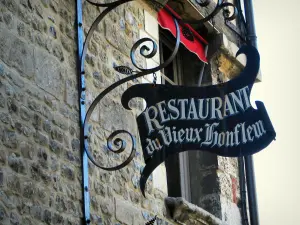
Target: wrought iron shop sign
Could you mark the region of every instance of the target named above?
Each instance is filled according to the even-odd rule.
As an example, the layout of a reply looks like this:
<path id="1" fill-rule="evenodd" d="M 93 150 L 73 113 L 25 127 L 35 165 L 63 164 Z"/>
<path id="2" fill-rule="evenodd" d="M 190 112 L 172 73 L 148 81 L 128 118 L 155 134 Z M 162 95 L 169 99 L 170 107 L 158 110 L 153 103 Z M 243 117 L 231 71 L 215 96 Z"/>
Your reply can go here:
<path id="1" fill-rule="evenodd" d="M 137 120 L 146 167 L 142 173 L 140 184 L 142 192 L 144 193 L 145 185 L 147 179 L 156 167 L 163 162 L 169 155 L 190 150 L 200 150 L 215 153 L 221 156 L 234 157 L 244 156 L 253 154 L 261 150 L 271 143 L 275 136 L 275 132 L 272 125 L 265 108 L 262 102 L 256 102 L 257 110 L 252 107 L 250 101 L 250 92 L 256 77 L 259 70 L 259 55 L 257 51 L 254 47 L 246 46 L 240 49 L 239 53 L 245 53 L 247 57 L 247 64 L 243 71 L 237 78 L 222 84 L 203 87 L 171 86 L 163 85 L 141 84 L 133 86 L 126 90 L 122 97 L 122 103 L 125 108 L 129 109 L 128 104 L 129 100 L 136 97 L 144 98 L 148 107 L 138 116 Z"/>
<path id="2" fill-rule="evenodd" d="M 262 102 L 256 102 L 256 109 L 251 106 L 250 101 L 251 90 L 259 69 L 259 55 L 256 49 L 250 46 L 243 46 L 237 54 L 245 54 L 247 58 L 247 63 L 243 71 L 234 79 L 222 84 L 203 87 L 171 86 L 147 84 L 139 84 L 132 86 L 123 93 L 121 101 L 124 107 L 129 110 L 128 104 L 131 98 L 140 97 L 146 100 L 147 107 L 137 118 L 137 122 L 146 165 L 141 175 L 140 184 L 141 191 L 145 196 L 145 186 L 148 178 L 155 168 L 164 161 L 169 155 L 190 150 L 198 150 L 211 152 L 223 156 L 235 157 L 254 154 L 269 145 L 276 135 L 265 108 Z M 124 135 L 130 136 L 131 150 L 127 158 L 118 165 L 111 167 L 104 167 L 102 163 L 96 160 L 89 146 L 89 137 L 92 130 L 89 123 L 93 112 L 102 99 L 121 85 L 141 77 L 157 72 L 166 67 L 174 60 L 178 52 L 182 37 L 186 46 L 192 46 L 192 42 L 202 40 L 196 32 L 191 32 L 191 28 L 188 24 L 196 24 L 200 25 L 211 20 L 222 10 L 225 22 L 234 19 L 237 14 L 237 8 L 231 3 L 221 0 L 217 0 L 214 8 L 205 18 L 195 21 L 181 19 L 170 7 L 165 7 L 155 0 L 150 0 L 150 2 L 164 9 L 164 13 L 169 15 L 167 24 L 172 24 L 172 33 L 175 38 L 175 44 L 168 59 L 157 66 L 152 68 L 144 68 L 137 63 L 136 56 L 139 55 L 146 59 L 153 58 L 158 52 L 158 44 L 149 37 L 138 39 L 133 45 L 130 52 L 132 66 L 114 65 L 114 70 L 125 75 L 101 91 L 86 110 L 86 92 L 87 88 L 85 80 L 85 63 L 88 47 L 99 24 L 104 20 L 105 16 L 120 6 L 134 0 L 122 0 L 106 1 L 86 0 L 86 2 L 96 7 L 101 7 L 101 12 L 93 22 L 84 40 L 82 9 L 82 0 L 77 0 L 78 50 L 78 69 L 80 120 L 80 136 L 82 153 L 84 210 L 84 218 L 85 224 L 90 224 L 90 204 L 88 160 L 99 168 L 109 171 L 121 169 L 130 163 L 136 154 L 136 146 L 135 137 L 127 130 L 114 130 L 107 139 L 107 149 L 116 154 L 124 152 L 127 146 Z M 210 4 L 210 0 L 198 1 L 194 2 L 201 7 L 206 7 Z M 233 14 L 226 13 L 230 7 Z M 154 222 L 156 218 L 154 218 L 150 223 Z"/>

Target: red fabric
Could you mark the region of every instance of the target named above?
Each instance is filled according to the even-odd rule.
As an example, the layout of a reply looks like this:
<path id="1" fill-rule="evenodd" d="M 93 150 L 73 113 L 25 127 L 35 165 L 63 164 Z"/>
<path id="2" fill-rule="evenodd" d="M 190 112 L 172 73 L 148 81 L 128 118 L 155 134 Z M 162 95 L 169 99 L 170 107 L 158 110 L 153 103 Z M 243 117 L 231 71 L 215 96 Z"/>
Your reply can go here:
<path id="1" fill-rule="evenodd" d="M 207 60 L 205 54 L 205 45 L 207 45 L 208 44 L 206 40 L 201 37 L 189 24 L 185 24 L 183 25 L 179 25 L 180 27 L 180 40 L 183 45 L 190 51 L 197 55 L 200 60 L 206 63 L 207 63 Z M 168 30 L 172 33 L 175 38 L 176 36 L 176 27 L 172 16 L 163 8 L 158 13 L 158 22 L 163 29 L 167 29 Z M 182 33 L 182 26 L 185 26 L 190 29 L 190 30 L 193 34 L 194 37 L 194 41 L 189 41 L 191 40 L 186 39 Z M 167 5 L 164 7 L 167 8 L 179 19 L 181 18 Z"/>
<path id="2" fill-rule="evenodd" d="M 237 204 L 237 179 L 233 177 L 231 177 L 232 183 L 232 193 L 233 199 L 232 199 L 235 204 Z"/>

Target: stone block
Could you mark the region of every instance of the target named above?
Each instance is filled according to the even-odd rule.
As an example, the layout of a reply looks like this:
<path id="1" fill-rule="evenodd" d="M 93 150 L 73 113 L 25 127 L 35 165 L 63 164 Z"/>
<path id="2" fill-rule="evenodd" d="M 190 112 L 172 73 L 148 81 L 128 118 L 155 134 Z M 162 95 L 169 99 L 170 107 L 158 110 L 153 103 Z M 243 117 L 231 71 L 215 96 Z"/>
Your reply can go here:
<path id="1" fill-rule="evenodd" d="M 157 20 L 157 18 L 150 14 L 150 13 L 146 11 L 144 12 L 145 14 L 145 31 L 155 39 L 158 40 L 159 38 L 159 34 L 158 30 L 159 26 Z"/>
<path id="2" fill-rule="evenodd" d="M 36 77 L 35 81 L 39 87 L 43 89 L 54 96 L 59 99 L 63 96 L 63 86 L 64 88 L 62 73 L 61 64 L 56 58 L 41 50 L 36 49 L 35 53 L 36 65 Z"/>
<path id="3" fill-rule="evenodd" d="M 74 169 L 68 166 L 64 165 L 62 167 L 62 176 L 63 176 L 69 179 L 70 180 L 74 180 L 75 178 L 75 174 Z"/>
<path id="4" fill-rule="evenodd" d="M 0 206 L 0 222 L 4 224 L 5 224 L 5 220 L 6 222 L 8 215 L 7 217 L 7 213 L 5 208 L 1 203 Z"/>
<path id="5" fill-rule="evenodd" d="M 198 205 L 205 210 L 212 214 L 221 219 L 222 218 L 221 209 L 220 195 L 218 194 L 208 194 L 204 196 L 200 199 L 200 200 Z"/>
<path id="6" fill-rule="evenodd" d="M 50 225 L 51 223 L 52 214 L 49 210 L 45 210 L 43 216 L 43 220 L 46 224 Z"/>
<path id="7" fill-rule="evenodd" d="M 33 77 L 34 73 L 34 52 L 32 46 L 28 45 L 29 44 L 25 42 L 16 37 L 9 31 L 3 28 L 0 33 L 0 58 L 7 64 L 17 69 L 21 74 L 21 75 L 25 76 L 29 78 Z"/>
<path id="8" fill-rule="evenodd" d="M 32 99 L 34 98 L 28 98 L 27 104 L 28 102 L 28 107 L 29 109 L 37 112 L 41 112 L 41 105 L 37 102 Z"/>
<path id="9" fill-rule="evenodd" d="M 10 71 L 10 72 L 7 73 L 7 76 L 10 80 L 11 78 L 12 83 L 18 87 L 21 88 L 23 88 L 25 85 L 24 81 L 22 80 L 18 74 L 18 73 Z"/>
<path id="10" fill-rule="evenodd" d="M 226 199 L 228 198 L 221 197 L 222 216 L 222 220 L 231 225 L 238 225 L 242 224 L 242 220 L 241 215 L 239 209 L 237 205 L 231 202 L 231 200 Z"/>
<path id="11" fill-rule="evenodd" d="M 48 142 L 48 137 L 41 133 L 37 131 L 34 135 L 35 142 L 41 144 L 39 145 L 45 146 L 47 145 L 49 141 Z"/>
<path id="12" fill-rule="evenodd" d="M 2 142 L 6 147 L 14 149 L 17 148 L 18 144 L 18 141 L 17 136 L 15 132 L 7 129 L 4 129 L 3 131 L 2 138 Z"/>
<path id="13" fill-rule="evenodd" d="M 68 128 L 69 127 L 68 122 L 65 118 L 58 114 L 57 114 L 53 115 L 53 117 L 52 122 L 57 126 L 61 128 L 61 129 L 66 131 Z M 67 113 L 68 112 L 63 113 L 65 112 L 60 112 L 63 114 Z"/>
<path id="14" fill-rule="evenodd" d="M 66 200 L 63 195 L 57 195 L 56 198 L 55 203 L 55 207 L 57 211 L 62 212 L 66 212 L 67 210 L 67 205 Z"/>
<path id="15" fill-rule="evenodd" d="M 165 165 L 164 164 L 159 166 L 153 171 L 153 186 L 161 191 L 166 194 L 168 193 L 167 186 L 167 178 Z"/>
<path id="16" fill-rule="evenodd" d="M 11 33 L 7 31 L 9 30 L 3 29 L 2 29 L 0 33 L 0 58 L 5 62 L 8 64 L 9 60 L 10 49 L 13 35 L 9 34 Z"/>
<path id="17" fill-rule="evenodd" d="M 1 92 L 0 94 L 0 107 L 3 108 L 5 107 L 5 102 L 6 102 L 5 98 Z"/>
<path id="18" fill-rule="evenodd" d="M 72 147 L 73 151 L 75 151 L 79 152 L 80 148 L 80 143 L 79 139 L 73 139 L 71 142 Z"/>
<path id="19" fill-rule="evenodd" d="M 35 219 L 40 220 L 42 219 L 42 209 L 41 207 L 37 205 L 34 205 L 30 207 L 30 213 Z"/>
<path id="20" fill-rule="evenodd" d="M 52 125 L 50 121 L 49 120 L 45 120 L 44 122 L 43 120 L 43 129 L 46 133 L 50 134 L 52 130 Z"/>
<path id="21" fill-rule="evenodd" d="M 33 127 L 37 130 L 40 130 L 41 129 L 42 121 L 42 117 L 38 114 L 34 114 L 33 117 L 32 123 Z"/>
<path id="22" fill-rule="evenodd" d="M 197 224 L 202 225 L 206 224 L 221 225 L 227 225 L 229 224 L 225 223 L 215 216 L 209 212 L 205 211 L 204 209 L 190 203 L 181 197 L 177 198 L 176 198 L 169 197 L 165 199 L 165 203 L 168 210 L 173 219 L 179 222 L 186 224 Z"/>
<path id="23" fill-rule="evenodd" d="M 25 173 L 25 164 L 23 158 L 19 157 L 18 157 L 14 154 L 13 154 L 8 157 L 8 163 L 11 168 L 15 171 L 19 173 Z"/>
<path id="24" fill-rule="evenodd" d="M 64 219 L 62 215 L 58 213 L 54 213 L 56 214 L 53 214 L 52 219 L 52 224 L 63 224 L 64 223 Z"/>
<path id="25" fill-rule="evenodd" d="M 3 122 L 5 124 L 12 124 L 12 119 L 10 115 L 6 113 L 2 112 L 4 113 L 0 113 L 0 118 L 1 122 Z"/>
<path id="26" fill-rule="evenodd" d="M 0 151 L 0 165 L 5 165 L 6 163 L 7 158 L 7 154 L 6 151 Z"/>
<path id="27" fill-rule="evenodd" d="M 98 199 L 99 201 L 97 202 L 100 202 L 100 206 L 103 213 L 107 215 L 113 215 L 114 213 L 114 208 L 115 210 L 113 202 L 109 199 L 110 200 L 104 199 Z"/>
<path id="28" fill-rule="evenodd" d="M 221 195 L 226 197 L 227 199 L 232 200 L 233 198 L 233 189 L 231 176 L 227 173 L 225 173 L 219 170 L 217 173 L 218 174 L 218 178 L 219 182 Z"/>
<path id="29" fill-rule="evenodd" d="M 139 30 L 139 36 L 140 40 L 142 38 L 149 38 L 153 39 L 154 38 L 148 35 L 150 34 L 148 34 L 143 30 Z M 158 50 L 156 54 L 152 59 L 157 63 L 160 63 L 160 59 L 159 54 L 160 54 L 159 52 L 159 48 L 156 50 Z M 145 44 L 148 48 L 152 50 L 153 46 L 154 45 L 150 42 L 145 42 Z M 158 46 L 158 42 L 157 39 L 154 39 L 154 40 Z"/>
<path id="30" fill-rule="evenodd" d="M 50 148 L 55 154 L 60 155 L 63 149 L 63 146 L 57 142 L 53 140 L 50 140 L 49 145 Z"/>
<path id="31" fill-rule="evenodd" d="M 29 121 L 31 119 L 32 115 L 32 114 L 26 107 L 22 106 L 20 108 L 20 114 L 21 118 L 25 121 Z"/>
<path id="32" fill-rule="evenodd" d="M 238 160 L 236 158 L 224 157 L 218 156 L 218 165 L 219 169 L 226 173 L 230 174 L 231 176 L 236 177 L 238 176 Z"/>
<path id="33" fill-rule="evenodd" d="M 13 191 L 17 193 L 21 193 L 21 186 L 19 177 L 14 175 L 8 175 L 10 176 L 6 176 L 6 182 L 7 188 L 11 191 Z M 1 199 L 3 199 L 2 197 L 1 195 Z"/>
<path id="34" fill-rule="evenodd" d="M 25 182 L 22 184 L 23 188 L 23 196 L 26 198 L 31 199 L 34 195 L 36 190 L 34 189 L 36 189 L 33 182 Z"/>
<path id="35" fill-rule="evenodd" d="M 42 148 L 40 148 L 37 155 L 39 160 L 38 160 L 40 164 L 42 167 L 47 169 L 48 167 L 48 155 L 46 150 Z"/>
<path id="36" fill-rule="evenodd" d="M 10 224 L 13 225 L 20 225 L 20 219 L 19 215 L 15 212 L 11 212 L 10 215 Z"/>
<path id="37" fill-rule="evenodd" d="M 136 127 L 135 117 L 134 117 L 133 113 L 125 109 L 119 104 L 116 103 L 112 101 L 104 103 L 100 103 L 100 109 L 101 107 L 100 114 L 100 121 L 104 128 L 107 130 L 111 131 L 117 129 L 124 129 L 130 132 L 134 135 L 135 135 L 137 130 Z"/>
<path id="38" fill-rule="evenodd" d="M 20 150 L 24 158 L 33 159 L 35 154 L 35 147 L 33 146 L 34 145 L 25 141 L 22 141 L 20 144 Z"/>
<path id="39" fill-rule="evenodd" d="M 115 199 L 116 218 L 116 219 L 121 222 L 127 225 L 138 225 L 143 224 L 143 222 L 141 210 L 133 206 L 130 202 L 126 202 L 120 199 L 116 198 Z"/>
<path id="40" fill-rule="evenodd" d="M 103 183 L 96 180 L 94 183 L 94 189 L 97 195 L 102 195 L 100 196 L 106 197 L 107 193 L 107 187 L 102 184 Z"/>
<path id="41" fill-rule="evenodd" d="M 51 134 L 52 138 L 60 142 L 61 144 L 63 141 L 63 135 L 64 135 L 62 131 L 58 129 L 53 129 L 51 132 Z"/>
<path id="42" fill-rule="evenodd" d="M 69 79 L 65 81 L 65 102 L 70 106 L 76 106 L 74 105 L 78 104 L 78 92 L 76 83 Z"/>
<path id="43" fill-rule="evenodd" d="M 4 174 L 2 170 L 0 170 L 0 187 L 3 187 L 4 183 Z"/>

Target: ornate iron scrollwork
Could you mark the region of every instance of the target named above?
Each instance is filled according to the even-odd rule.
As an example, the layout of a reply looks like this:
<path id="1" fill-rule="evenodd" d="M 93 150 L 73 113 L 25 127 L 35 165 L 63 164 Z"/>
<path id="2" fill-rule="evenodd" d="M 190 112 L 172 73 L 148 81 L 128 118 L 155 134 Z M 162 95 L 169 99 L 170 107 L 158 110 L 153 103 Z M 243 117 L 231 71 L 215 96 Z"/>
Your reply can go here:
<path id="1" fill-rule="evenodd" d="M 155 217 L 146 223 L 145 225 L 154 225 L 155 222 L 157 218 L 157 216 L 155 216 Z"/>
<path id="2" fill-rule="evenodd" d="M 212 18 L 222 9 L 226 7 L 233 7 L 235 8 L 233 4 L 225 2 L 222 0 L 218 0 L 215 8 L 211 14 L 200 20 L 180 20 L 170 11 L 166 9 L 173 17 L 176 28 L 176 43 L 170 58 L 157 67 L 151 68 L 143 68 L 138 65 L 135 58 L 135 54 L 138 48 L 140 48 L 140 55 L 147 59 L 152 58 L 157 54 L 157 43 L 153 40 L 149 38 L 143 38 L 137 41 L 133 46 L 131 50 L 130 56 L 133 66 L 140 72 L 134 72 L 130 67 L 120 66 L 114 68 L 116 71 L 130 76 L 124 78 L 112 84 L 97 96 L 90 106 L 87 112 L 84 123 L 84 129 L 87 130 L 90 117 L 96 106 L 106 95 L 117 87 L 122 84 L 146 75 L 154 73 L 164 68 L 172 62 L 178 51 L 180 43 L 180 32 L 179 23 L 203 23 L 208 21 Z M 116 170 L 124 167 L 133 159 L 136 150 L 134 138 L 130 132 L 124 130 L 120 130 L 112 133 L 108 140 L 107 145 L 108 149 L 117 154 L 122 152 L 126 146 L 126 142 L 119 138 L 115 139 L 114 144 L 121 143 L 121 148 L 117 151 L 112 151 L 112 138 L 121 133 L 127 133 L 130 137 L 132 142 L 132 150 L 129 157 L 123 163 L 116 167 L 108 168 L 103 167 L 98 163 L 96 161 L 89 150 L 87 141 L 85 141 L 84 147 L 91 162 L 101 169 L 108 170 Z M 133 0 L 120 0 L 109 3 L 101 3 L 87 0 L 88 3 L 97 7 L 103 7 L 105 8 L 101 14 L 96 18 L 88 32 L 84 45 L 81 60 L 81 69 L 83 69 L 88 45 L 92 37 L 95 30 L 99 24 L 110 11 L 123 4 Z M 224 14 L 224 18 L 227 20 L 231 20 L 235 18 L 237 12 L 235 9 L 233 15 Z M 201 1 L 197 0 L 197 2 L 201 7 L 205 7 L 210 4 L 210 0 Z M 193 36 L 188 35 L 191 32 L 183 32 L 189 40 L 193 40 Z M 152 42 L 152 50 L 145 44 L 147 42 Z M 154 2 L 162 7 L 164 7 L 159 2 L 152 0 Z"/>
<path id="3" fill-rule="evenodd" d="M 204 18 L 200 20 L 183 20 L 184 23 L 197 24 L 201 24 L 209 21 L 215 17 L 222 9 L 226 11 L 224 12 L 223 10 L 223 13 L 224 19 L 228 21 L 233 20 L 235 19 L 238 13 L 238 11 L 234 4 L 227 2 L 223 0 L 218 0 L 214 9 L 209 15 Z M 199 6 L 203 7 L 207 7 L 210 3 L 211 5 L 211 0 L 196 0 L 196 2 Z M 225 13 L 228 12 L 228 8 L 233 8 L 233 12 L 231 13 Z"/>
<path id="4" fill-rule="evenodd" d="M 200 24 L 209 21 L 222 10 L 232 6 L 234 9 L 232 14 L 224 13 L 225 20 L 231 20 L 235 18 L 237 11 L 233 5 L 222 0 L 218 0 L 215 8 L 208 16 L 200 20 L 181 20 L 169 10 L 166 7 L 166 10 L 173 18 L 176 29 L 176 37 L 175 46 L 170 57 L 161 64 L 153 68 L 143 68 L 138 65 L 135 56 L 138 49 L 141 56 L 147 59 L 152 58 L 157 54 L 158 46 L 156 42 L 149 38 L 143 38 L 137 41 L 132 47 L 130 52 L 130 56 L 132 64 L 138 71 L 135 71 L 127 66 L 115 66 L 114 69 L 118 72 L 127 76 L 110 85 L 97 96 L 92 102 L 85 115 L 85 92 L 84 65 L 88 46 L 98 25 L 104 19 L 107 14 L 121 5 L 132 1 L 134 0 L 116 0 L 105 4 L 95 0 L 86 0 L 86 2 L 94 6 L 103 8 L 103 10 L 97 17 L 92 24 L 87 34 L 83 46 L 82 43 L 83 36 L 82 23 L 82 17 L 81 0 L 77 0 L 78 23 L 80 35 L 79 36 L 79 62 L 81 78 L 79 79 L 80 85 L 81 123 L 82 142 L 82 146 L 86 154 L 83 157 L 83 167 L 87 168 L 83 170 L 84 202 L 85 223 L 90 224 L 89 207 L 88 180 L 88 169 L 87 157 L 96 166 L 104 170 L 111 171 L 121 169 L 130 163 L 134 157 L 136 152 L 136 144 L 134 136 L 129 131 L 123 130 L 114 131 L 107 139 L 107 149 L 116 154 L 122 153 L 128 145 L 126 144 L 125 140 L 119 137 L 120 134 L 126 135 L 130 137 L 131 145 L 131 152 L 124 162 L 116 166 L 110 167 L 103 167 L 100 163 L 96 161 L 89 149 L 88 143 L 89 123 L 91 116 L 97 105 L 108 93 L 125 83 L 150 74 L 154 74 L 169 65 L 175 57 L 179 49 L 180 43 L 180 29 L 179 24 L 181 23 Z M 196 2 L 202 7 L 206 7 L 210 4 L 211 0 L 197 0 Z M 188 30 L 182 32 L 188 40 L 194 40 L 193 34 Z M 157 1 L 151 0 L 150 1 L 163 8 L 163 5 Z M 152 45 L 152 49 L 148 48 L 149 41 Z"/>
<path id="5" fill-rule="evenodd" d="M 157 44 L 152 39 L 148 38 L 143 38 L 137 41 L 133 46 L 131 50 L 130 56 L 132 63 L 140 72 L 135 72 L 135 74 L 133 70 L 130 71 L 127 67 L 118 67 L 117 71 L 120 70 L 123 74 L 126 69 L 126 72 L 132 72 L 133 74 L 118 81 L 114 83 L 108 87 L 102 92 L 97 96 L 90 106 L 86 114 L 84 122 L 84 128 L 87 132 L 88 128 L 88 123 L 93 112 L 98 103 L 109 93 L 117 87 L 122 84 L 146 75 L 154 73 L 160 70 L 165 67 L 172 62 L 176 55 L 178 51 L 180 42 L 180 31 L 178 21 L 174 17 L 174 22 L 176 26 L 177 35 L 175 47 L 169 59 L 160 65 L 156 67 L 148 69 L 142 68 L 138 65 L 136 61 L 135 54 L 138 48 L 140 48 L 140 55 L 146 58 L 150 58 L 154 57 L 157 53 Z M 112 133 L 109 138 L 107 142 L 107 147 L 114 153 L 118 154 L 124 151 L 126 144 L 125 140 L 118 138 L 112 142 L 113 138 L 121 133 L 125 133 L 130 136 L 132 143 L 132 148 L 131 152 L 129 156 L 124 162 L 117 166 L 109 168 L 104 167 L 99 164 L 94 158 L 92 154 L 89 150 L 87 141 L 84 142 L 84 148 L 90 161 L 96 166 L 102 169 L 110 171 L 113 170 L 117 170 L 122 168 L 129 164 L 135 155 L 136 147 L 135 141 L 133 136 L 130 132 L 123 130 L 119 130 Z M 110 3 L 97 3 L 87 0 L 90 3 L 95 6 L 103 7 L 107 7 L 96 19 L 88 32 L 84 45 L 83 52 L 81 60 L 81 68 L 84 68 L 84 63 L 88 44 L 95 30 L 98 25 L 108 13 L 114 9 L 118 6 L 131 1 L 132 0 L 122 0 Z M 116 144 L 121 142 L 121 146 L 118 150 L 114 151 L 112 149 L 112 143 Z M 154 45 L 150 52 L 150 48 L 143 43 L 150 42 Z"/>
<path id="6" fill-rule="evenodd" d="M 130 68 L 126 66 L 117 66 L 113 68 L 118 72 L 122 74 L 128 75 L 132 75 L 133 74 L 133 70 Z"/>

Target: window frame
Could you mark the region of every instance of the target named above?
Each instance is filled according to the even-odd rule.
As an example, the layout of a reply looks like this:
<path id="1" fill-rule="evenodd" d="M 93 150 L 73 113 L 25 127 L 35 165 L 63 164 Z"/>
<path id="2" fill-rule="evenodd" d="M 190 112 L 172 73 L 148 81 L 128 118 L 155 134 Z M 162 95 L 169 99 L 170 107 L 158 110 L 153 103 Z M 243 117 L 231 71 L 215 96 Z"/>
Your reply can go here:
<path id="1" fill-rule="evenodd" d="M 190 175 L 189 156 L 189 152 L 187 151 L 175 155 L 171 155 L 165 162 L 167 179 L 167 185 L 168 195 L 171 197 L 182 197 L 191 203 L 191 197 L 192 193 Z M 170 80 L 170 78 L 165 73 L 165 69 L 161 69 L 161 83 L 166 85 L 166 81 L 172 85 L 184 85 L 183 76 L 183 71 L 182 48 L 186 48 L 181 44 L 180 45 L 179 50 L 172 63 L 173 67 L 174 75 L 174 81 Z M 163 50 L 164 52 L 164 46 L 168 48 L 168 50 L 173 51 L 175 44 L 174 37 L 168 31 L 164 29 L 159 27 L 159 42 L 160 62 L 162 63 L 164 59 Z M 201 70 L 204 70 L 205 66 L 203 62 Z M 194 84 L 198 86 L 198 82 Z M 194 53 L 188 52 L 192 55 Z M 199 78 L 200 76 L 200 71 L 199 72 Z M 178 188 L 178 183 L 180 184 Z"/>

